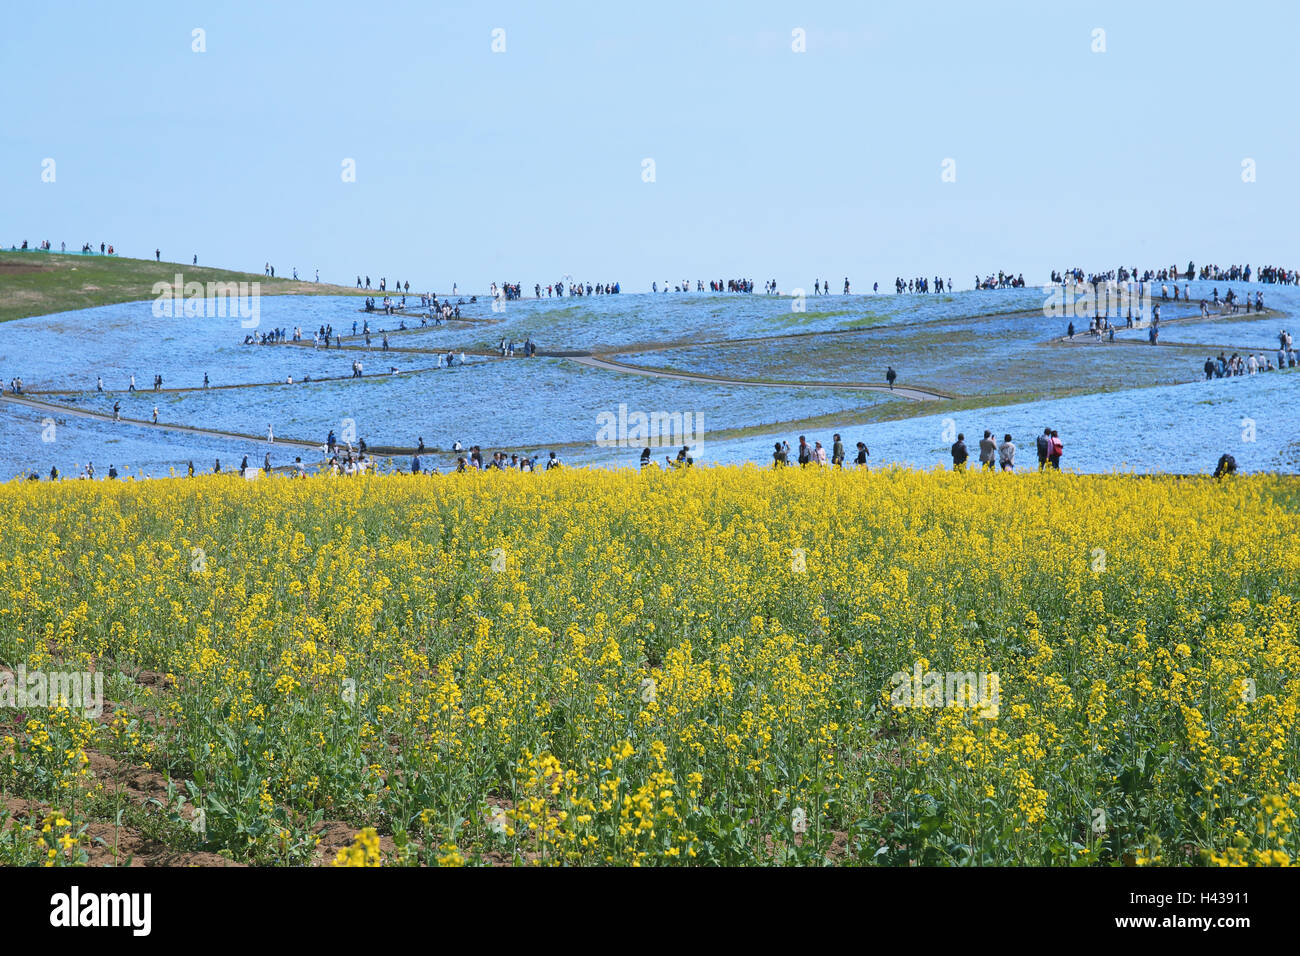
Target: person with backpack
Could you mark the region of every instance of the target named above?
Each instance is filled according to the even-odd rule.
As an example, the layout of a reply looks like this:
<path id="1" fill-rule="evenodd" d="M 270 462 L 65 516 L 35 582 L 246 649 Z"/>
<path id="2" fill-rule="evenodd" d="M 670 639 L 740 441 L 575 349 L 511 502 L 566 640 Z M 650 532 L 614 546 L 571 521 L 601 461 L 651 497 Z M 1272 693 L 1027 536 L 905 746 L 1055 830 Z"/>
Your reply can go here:
<path id="1" fill-rule="evenodd" d="M 1060 470 L 1060 462 L 1063 452 L 1063 445 L 1056 430 L 1051 430 L 1049 442 L 1049 446 L 1048 459 L 1053 469 Z"/>
<path id="2" fill-rule="evenodd" d="M 1048 460 L 1051 442 L 1051 436 L 1052 432 L 1050 428 L 1045 428 L 1043 433 L 1037 437 L 1036 442 L 1037 454 L 1040 471 L 1044 470 Z"/>
<path id="3" fill-rule="evenodd" d="M 964 441 L 964 434 L 959 433 L 956 441 L 951 447 L 951 453 L 953 461 L 953 467 L 954 471 L 965 471 L 966 463 L 968 456 L 968 451 Z"/>

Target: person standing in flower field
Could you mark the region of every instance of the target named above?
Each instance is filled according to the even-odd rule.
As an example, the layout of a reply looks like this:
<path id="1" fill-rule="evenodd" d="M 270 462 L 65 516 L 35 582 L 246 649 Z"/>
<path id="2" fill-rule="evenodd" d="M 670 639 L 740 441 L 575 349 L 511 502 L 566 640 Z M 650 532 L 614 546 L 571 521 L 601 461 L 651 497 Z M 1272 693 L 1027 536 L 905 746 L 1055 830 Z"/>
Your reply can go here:
<path id="1" fill-rule="evenodd" d="M 979 443 L 980 452 L 979 459 L 982 467 L 986 470 L 993 470 L 996 451 L 996 444 L 992 437 L 991 431 L 986 429 Z"/>
<path id="2" fill-rule="evenodd" d="M 1013 442 L 1011 434 L 1006 434 L 1002 444 L 999 448 L 999 456 L 1000 466 L 1002 471 L 1014 471 L 1016 447 Z"/>
<path id="3" fill-rule="evenodd" d="M 836 433 L 834 437 L 831 459 L 833 465 L 842 468 L 844 463 L 845 455 L 845 451 L 840 434 Z"/>
<path id="4" fill-rule="evenodd" d="M 1059 437 L 1057 430 L 1051 430 L 1050 434 L 1048 459 L 1053 469 L 1060 470 L 1060 460 L 1063 454 L 1063 445 Z"/>
<path id="5" fill-rule="evenodd" d="M 1051 438 L 1052 432 L 1050 428 L 1045 428 L 1043 434 L 1039 435 L 1036 440 L 1036 444 L 1039 469 L 1041 471 L 1045 468 L 1048 460 L 1051 443 Z"/>
<path id="6" fill-rule="evenodd" d="M 812 459 L 812 452 L 811 448 L 806 441 L 806 437 L 801 435 L 799 438 L 799 445 L 797 459 L 798 464 L 802 467 L 810 463 Z"/>
<path id="7" fill-rule="evenodd" d="M 954 471 L 964 471 L 968 457 L 968 451 L 964 441 L 964 434 L 959 433 L 956 441 L 951 447 L 951 453 L 953 461 L 953 467 Z"/>

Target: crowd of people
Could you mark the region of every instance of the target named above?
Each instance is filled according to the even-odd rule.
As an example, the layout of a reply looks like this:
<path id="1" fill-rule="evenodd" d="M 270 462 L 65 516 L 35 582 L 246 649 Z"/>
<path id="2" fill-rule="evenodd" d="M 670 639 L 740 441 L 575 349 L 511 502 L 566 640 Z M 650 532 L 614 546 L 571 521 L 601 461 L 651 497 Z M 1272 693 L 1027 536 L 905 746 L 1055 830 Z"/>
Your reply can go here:
<path id="1" fill-rule="evenodd" d="M 1004 472 L 1015 472 L 1017 448 L 1010 433 L 1006 433 L 1000 443 L 995 439 L 993 431 L 986 429 L 978 443 L 978 463 L 984 470 L 994 470 L 995 466 Z M 1038 467 L 1040 471 L 1050 468 L 1058 470 L 1064 451 L 1058 430 L 1048 427 L 1035 439 Z M 963 433 L 959 433 L 950 449 L 954 471 L 965 471 L 970 456 Z"/>
<path id="2" fill-rule="evenodd" d="M 775 443 L 772 457 L 774 469 L 796 464 L 802 467 L 819 466 L 844 467 L 848 460 L 846 445 L 840 433 L 834 433 L 829 453 L 820 440 L 815 440 L 810 444 L 804 435 L 799 435 L 797 448 L 792 451 L 788 442 L 780 441 Z M 1010 433 L 1005 434 L 999 443 L 992 431 L 986 429 L 978 444 L 978 463 L 983 469 L 1015 472 L 1017 465 L 1017 447 Z M 1039 471 L 1049 468 L 1059 470 L 1064 450 L 1058 431 L 1048 427 L 1035 441 Z M 949 451 L 955 471 L 966 471 L 970 455 L 963 433 L 958 433 Z M 852 464 L 863 469 L 867 468 L 870 451 L 866 443 L 860 440 L 854 445 Z M 648 449 L 643 453 L 641 463 L 643 467 L 649 462 Z"/>
<path id="3" fill-rule="evenodd" d="M 1297 364 L 1297 354 L 1294 348 L 1292 334 L 1285 330 L 1280 330 L 1278 336 L 1279 344 L 1275 354 L 1276 364 L 1273 356 L 1266 356 L 1261 352 L 1254 354 L 1248 353 L 1244 356 L 1235 352 L 1226 358 L 1222 351 L 1217 357 L 1207 357 L 1203 366 L 1205 380 L 1246 375 L 1252 375 L 1264 372 L 1295 368 Z"/>
<path id="4" fill-rule="evenodd" d="M 51 240 L 43 240 L 31 247 L 28 240 L 24 239 L 20 244 L 12 244 L 10 251 L 34 251 L 53 252 Z M 112 245 L 101 242 L 99 246 L 99 254 L 112 256 L 117 254 Z M 92 243 L 84 242 L 80 250 L 82 255 L 93 255 L 95 251 Z M 66 253 L 66 242 L 60 242 L 60 253 Z"/>
<path id="5" fill-rule="evenodd" d="M 954 291 L 953 280 L 948 277 L 946 286 L 943 277 L 935 276 L 932 281 L 929 277 L 917 277 L 904 281 L 902 277 L 896 277 L 895 288 L 897 294 L 910 293 L 928 293 L 932 291 L 936 294 Z"/>
<path id="6" fill-rule="evenodd" d="M 1300 281 L 1296 270 L 1288 270 L 1281 267 L 1267 266 L 1259 269 L 1258 281 L 1267 284 L 1293 285 Z"/>
<path id="7" fill-rule="evenodd" d="M 1016 275 L 999 270 L 995 277 L 992 273 L 981 280 L 977 273 L 975 277 L 975 290 L 1007 289 L 1012 288 L 1023 288 L 1026 284 L 1023 274 Z"/>
<path id="8" fill-rule="evenodd" d="M 499 349 L 499 354 L 503 357 L 513 357 L 516 353 L 516 342 L 512 339 L 508 340 L 504 337 L 500 340 Z M 536 347 L 531 338 L 528 336 L 520 349 L 524 357 L 533 357 L 536 353 Z"/>

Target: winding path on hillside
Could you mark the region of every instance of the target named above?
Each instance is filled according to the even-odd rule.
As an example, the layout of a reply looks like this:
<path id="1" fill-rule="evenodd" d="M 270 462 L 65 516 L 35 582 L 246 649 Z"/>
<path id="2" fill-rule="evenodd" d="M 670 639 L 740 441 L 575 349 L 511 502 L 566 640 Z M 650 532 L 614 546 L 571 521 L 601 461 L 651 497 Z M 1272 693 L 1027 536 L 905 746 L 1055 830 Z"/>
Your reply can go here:
<path id="1" fill-rule="evenodd" d="M 633 346 L 597 347 L 593 350 L 575 349 L 538 350 L 537 357 L 570 362 L 587 367 L 626 374 L 711 385 L 756 387 L 782 389 L 814 389 L 879 392 L 922 403 L 949 401 L 955 396 L 919 386 L 897 385 L 891 389 L 887 384 L 820 380 L 813 381 L 757 380 L 649 367 L 618 361 L 617 356 L 679 348 L 764 342 L 783 339 L 859 334 L 870 329 L 838 329 L 830 330 L 786 332 L 771 336 L 758 336 L 730 340 L 645 343 Z M 116 422 L 134 427 L 185 433 L 267 446 L 321 450 L 322 442 L 280 436 L 271 444 L 263 436 L 171 423 L 121 417 Z M 41 390 L 17 395 L 7 392 L 0 395 L 5 401 L 62 416 L 69 416 L 114 424 L 113 414 L 34 397 L 85 394 L 88 390 Z M 390 355 L 442 355 L 449 351 L 495 361 L 507 361 L 524 356 L 504 357 L 497 349 L 400 346 L 385 348 L 350 343 L 327 351 L 364 352 L 377 359 Z M 277 381 L 202 386 L 136 390 L 136 395 L 281 387 L 290 383 Z M 1067 336 L 1052 337 L 1040 343 L 1048 346 L 1100 344 L 1083 331 L 1072 340 Z M 368 449 L 373 455 L 392 456 L 416 453 L 414 448 L 373 444 Z M 294 386 L 353 380 L 353 375 L 314 377 L 294 382 Z M 1195 314 L 1164 319 L 1169 324 L 1212 320 L 1223 315 L 1205 317 Z M 319 350 L 311 341 L 289 341 L 266 344 Z M 394 337 L 429 331 L 429 327 L 388 330 L 387 335 Z M 423 375 L 444 369 L 434 366 L 399 371 L 400 375 Z M 1189 343 L 1167 343 L 1170 348 L 1204 349 L 1210 346 Z M 391 372 L 369 372 L 360 377 L 368 380 L 394 376 Z M 1142 338 L 1123 338 L 1117 344 L 1148 345 Z M 1283 315 L 1267 309 L 1256 317 Z M 120 390 L 105 390 L 104 395 L 122 394 Z M 443 449 L 429 448 L 428 453 L 439 454 Z M 497 320 L 478 320 L 486 324 Z"/>
<path id="2" fill-rule="evenodd" d="M 915 387 L 897 386 L 891 389 L 888 385 L 820 381 L 806 382 L 761 381 L 701 375 L 631 365 L 592 355 L 570 358 L 573 362 L 592 367 L 658 378 L 663 378 L 710 384 L 733 385 L 775 388 L 826 389 L 882 392 L 917 401 L 937 401 L 947 399 L 951 396 Z"/>

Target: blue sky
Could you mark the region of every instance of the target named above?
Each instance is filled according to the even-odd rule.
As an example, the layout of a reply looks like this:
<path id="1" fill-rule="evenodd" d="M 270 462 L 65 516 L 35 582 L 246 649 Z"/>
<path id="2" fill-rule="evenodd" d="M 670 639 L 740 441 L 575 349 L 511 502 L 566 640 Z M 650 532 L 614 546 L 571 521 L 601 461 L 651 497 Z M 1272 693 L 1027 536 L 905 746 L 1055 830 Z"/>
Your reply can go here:
<path id="1" fill-rule="evenodd" d="M 968 289 L 974 274 L 1009 269 L 1039 283 L 1052 268 L 1204 262 L 1300 265 L 1296 226 L 1300 206 L 1295 51 L 1300 4 L 1280 3 L 612 3 L 223 2 L 8 4 L 0 37 L 5 89 L 0 116 L 0 241 L 111 242 L 124 254 L 188 261 L 261 271 L 263 263 L 350 284 L 359 272 L 440 290 L 485 288 L 490 281 L 617 280 L 630 292 L 670 278 L 776 278 L 782 290 L 850 276 L 857 291 L 894 277 L 941 273 Z M 43 159 L 55 159 L 55 182 L 41 182 Z M 194 28 L 205 30 L 206 53 L 192 52 Z M 356 182 L 342 182 L 342 162 L 356 160 Z M 1242 182 L 1243 159 L 1255 160 L 1256 182 Z M 806 31 L 806 53 L 792 51 L 794 29 Z M 1105 53 L 1093 53 L 1095 28 L 1105 30 Z M 505 52 L 491 50 L 496 28 L 505 30 Z M 940 178 L 947 158 L 955 161 L 956 182 Z M 655 182 L 643 182 L 644 159 L 655 161 Z"/>

